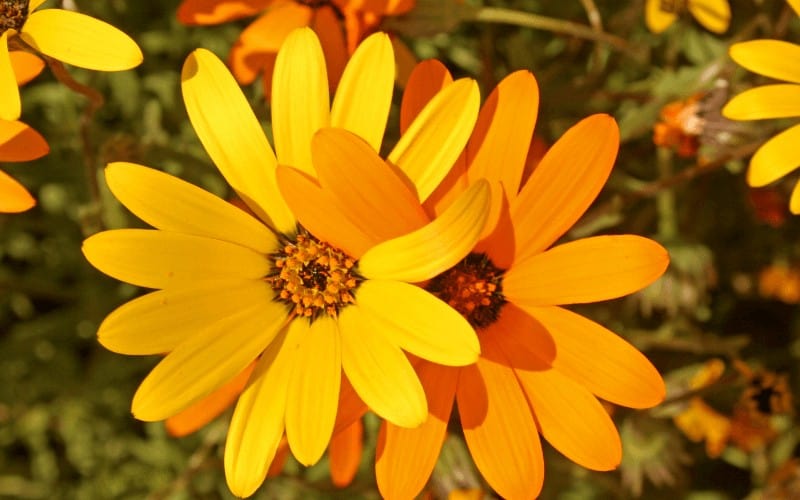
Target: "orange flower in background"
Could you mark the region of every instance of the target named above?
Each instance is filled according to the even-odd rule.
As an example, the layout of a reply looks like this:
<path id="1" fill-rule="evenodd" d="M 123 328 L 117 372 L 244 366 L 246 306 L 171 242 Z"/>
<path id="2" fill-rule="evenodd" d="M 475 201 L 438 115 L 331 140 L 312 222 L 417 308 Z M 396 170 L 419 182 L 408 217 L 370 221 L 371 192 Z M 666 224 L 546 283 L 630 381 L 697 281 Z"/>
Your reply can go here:
<path id="1" fill-rule="evenodd" d="M 0 163 L 7 162 L 18 162 L 34 160 L 45 155 L 49 152 L 49 146 L 41 135 L 29 126 L 19 121 L 12 121 L 0 120 Z M 35 204 L 35 200 L 24 186 L 4 172 L 0 170 L 0 213 L 16 213 L 31 209 Z"/>
<path id="2" fill-rule="evenodd" d="M 575 126 L 550 148 L 521 190 L 520 186 L 538 108 L 538 89 L 532 74 L 518 71 L 505 79 L 485 103 L 465 152 L 452 169 L 434 173 L 398 168 L 431 215 L 449 210 L 464 192 L 488 179 L 493 187 L 491 215 L 482 241 L 460 263 L 426 282 L 425 288 L 460 312 L 478 332 L 482 350 L 477 364 L 457 369 L 417 359 L 415 366 L 428 400 L 428 417 L 421 427 L 407 430 L 384 422 L 379 439 L 376 470 L 380 492 L 385 498 L 412 498 L 422 490 L 431 473 L 444 440 L 453 402 L 457 399 L 464 435 L 476 464 L 490 485 L 504 498 L 536 497 L 542 485 L 544 468 L 539 432 L 567 457 L 591 469 L 609 470 L 620 464 L 621 446 L 617 431 L 597 397 L 633 408 L 648 408 L 662 401 L 665 391 L 661 376 L 641 353 L 607 329 L 559 306 L 617 298 L 646 286 L 663 274 L 669 260 L 665 250 L 652 240 L 630 235 L 588 238 L 550 248 L 589 207 L 608 177 L 618 148 L 618 128 L 607 115 L 594 115 Z M 401 107 L 401 132 L 405 131 L 432 96 L 455 85 L 443 65 L 433 61 L 421 64 L 412 75 Z M 289 206 L 299 209 L 303 199 L 286 195 L 300 179 L 287 178 L 279 166 L 278 182 Z M 349 194 L 345 183 L 327 183 L 314 196 L 344 199 Z M 297 215 L 302 224 L 314 233 L 328 213 Z M 379 231 L 382 220 L 361 218 L 365 231 Z"/>
<path id="3" fill-rule="evenodd" d="M 661 110 L 659 120 L 654 127 L 653 143 L 658 146 L 673 149 L 682 157 L 691 157 L 696 155 L 699 145 L 699 137 L 703 131 L 705 120 L 699 116 L 700 101 L 704 94 L 695 94 L 687 99 L 671 102 L 664 106 Z"/>
<path id="4" fill-rule="evenodd" d="M 383 17 L 401 15 L 413 8 L 415 0 L 183 0 L 177 14 L 179 21 L 188 25 L 214 25 L 258 15 L 257 19 L 244 29 L 231 50 L 228 62 L 236 79 L 242 84 L 250 84 L 263 72 L 265 94 L 270 95 L 272 74 L 277 52 L 286 37 L 294 28 L 309 26 L 317 33 L 323 45 L 331 90 L 335 88 L 349 57 L 363 38 L 375 30 Z"/>

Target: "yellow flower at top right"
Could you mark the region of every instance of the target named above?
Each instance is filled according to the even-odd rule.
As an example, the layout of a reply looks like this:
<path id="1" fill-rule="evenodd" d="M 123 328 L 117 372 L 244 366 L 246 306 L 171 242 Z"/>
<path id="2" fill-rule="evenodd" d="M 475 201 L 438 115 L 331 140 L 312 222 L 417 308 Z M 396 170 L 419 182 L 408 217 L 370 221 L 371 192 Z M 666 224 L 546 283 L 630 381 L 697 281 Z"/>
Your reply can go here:
<path id="1" fill-rule="evenodd" d="M 733 44 L 729 52 L 732 59 L 745 68 L 758 74 L 787 82 L 760 86 L 745 91 L 732 98 L 721 111 L 725 117 L 734 120 L 755 120 L 781 118 L 800 117 L 800 45 L 778 40 L 761 39 Z M 800 125 L 795 125 L 773 137 L 760 147 L 752 157 L 747 174 L 747 181 L 750 186 L 759 187 L 769 184 L 783 177 L 800 166 L 800 152 L 797 148 L 797 144 L 800 139 Z M 797 184 L 794 188 L 790 200 L 790 211 L 795 214 L 800 213 L 800 189 Z M 800 0 L 787 0 L 790 6 L 800 15 Z"/>

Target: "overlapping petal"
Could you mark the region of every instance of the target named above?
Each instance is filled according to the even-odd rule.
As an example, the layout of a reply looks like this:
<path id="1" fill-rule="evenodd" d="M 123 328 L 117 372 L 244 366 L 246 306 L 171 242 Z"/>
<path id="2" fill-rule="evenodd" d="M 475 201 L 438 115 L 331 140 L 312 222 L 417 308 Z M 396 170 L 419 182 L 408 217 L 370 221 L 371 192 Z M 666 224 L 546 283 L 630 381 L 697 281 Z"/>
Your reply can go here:
<path id="1" fill-rule="evenodd" d="M 452 77 L 444 64 L 435 59 L 429 59 L 419 63 L 414 67 L 402 97 L 400 116 L 400 128 L 401 134 L 405 132 L 428 103 L 441 90 L 453 82 Z"/>
<path id="2" fill-rule="evenodd" d="M 45 139 L 34 129 L 22 122 L 18 121 L 8 121 L 0 119 L 0 162 L 19 162 L 33 160 L 41 157 L 45 155 L 49 152 L 49 147 Z"/>
<path id="3" fill-rule="evenodd" d="M 753 120 L 790 117 L 800 116 L 800 85 L 794 84 L 776 84 L 757 87 L 747 90 L 733 97 L 723 108 L 723 115 L 734 120 Z"/>
<path id="4" fill-rule="evenodd" d="M 768 184 L 788 174 L 800 165 L 800 154 L 796 146 L 800 140 L 800 125 L 796 125 L 771 138 L 755 152 L 751 160 L 750 167 L 747 173 L 747 183 L 754 187 L 760 187 Z"/>
<path id="5" fill-rule="evenodd" d="M 676 14 L 662 10 L 660 4 L 662 0 L 646 0 L 645 9 L 645 18 L 648 29 L 652 32 L 657 34 L 661 33 L 674 23 L 677 18 Z"/>
<path id="6" fill-rule="evenodd" d="M 411 353 L 424 359 L 447 366 L 461 366 L 473 363 L 480 352 L 480 347 L 474 331 L 468 322 L 458 313 L 436 297 L 419 287 L 402 282 L 378 280 L 368 280 L 361 284 L 354 295 L 362 315 L 367 316 L 375 328 L 379 328 L 382 334 L 394 344 Z"/>
<path id="7" fill-rule="evenodd" d="M 708 30 L 718 34 L 724 33 L 729 27 L 731 15 L 729 0 L 688 0 L 688 8 L 690 12 L 698 22 Z"/>
<path id="8" fill-rule="evenodd" d="M 0 170 L 0 213 L 18 213 L 29 209 L 36 205 L 35 200 L 23 185 L 4 172 Z"/>
<path id="9" fill-rule="evenodd" d="M 741 66 L 751 71 L 768 77 L 795 83 L 800 83 L 800 69 L 796 63 L 800 58 L 800 46 L 786 41 L 762 39 L 737 43 L 732 45 L 729 50 L 730 57 Z"/>
<path id="10" fill-rule="evenodd" d="M 16 120 L 20 117 L 21 111 L 21 103 L 16 78 L 9 53 L 8 44 L 8 30 L 0 35 L 0 119 L 5 120 Z"/>
<path id="11" fill-rule="evenodd" d="M 352 424 L 331 438 L 329 449 L 329 459 L 331 478 L 332 483 L 338 487 L 344 487 L 350 484 L 358 470 L 362 455 L 363 449 L 363 432 L 364 432 L 362 420 L 358 419 Z"/>
<path id="12" fill-rule="evenodd" d="M 182 91 L 190 121 L 207 152 L 228 182 L 242 198 L 251 210 L 278 231 L 288 232 L 294 229 L 295 219 L 280 195 L 275 178 L 276 158 L 258 121 L 237 84 L 223 63 L 209 51 L 199 48 L 187 58 L 182 71 Z"/>
<path id="13" fill-rule="evenodd" d="M 10 54 L 11 65 L 13 69 L 17 84 L 20 86 L 30 81 L 40 74 L 43 69 L 45 64 L 43 60 L 37 56 L 31 53 L 22 51 L 11 51 Z"/>
<path id="14" fill-rule="evenodd" d="M 118 29 L 106 23 L 81 13 L 59 9 L 45 9 L 30 13 L 19 35 L 26 43 L 40 52 L 71 65 L 101 71 L 118 71 L 130 69 L 139 65 L 143 59 L 142 53 L 135 41 Z"/>

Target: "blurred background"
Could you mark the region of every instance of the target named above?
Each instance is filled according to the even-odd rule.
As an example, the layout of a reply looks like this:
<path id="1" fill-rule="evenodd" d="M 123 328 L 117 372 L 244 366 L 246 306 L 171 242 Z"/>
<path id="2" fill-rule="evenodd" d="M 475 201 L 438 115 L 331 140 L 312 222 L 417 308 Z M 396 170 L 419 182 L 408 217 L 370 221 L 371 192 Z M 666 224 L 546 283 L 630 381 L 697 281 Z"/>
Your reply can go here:
<path id="1" fill-rule="evenodd" d="M 661 35 L 649 32 L 644 21 L 645 1 L 573 0 L 440 1 L 420 0 L 408 16 L 387 20 L 383 27 L 405 42 L 418 59 L 440 58 L 455 75 L 476 78 L 484 96 L 509 72 L 528 68 L 539 80 L 541 103 L 531 163 L 572 124 L 594 112 L 610 113 L 618 120 L 623 140 L 614 172 L 602 195 L 566 239 L 601 233 L 633 233 L 655 238 L 670 250 L 672 264 L 662 279 L 644 291 L 624 299 L 575 308 L 630 340 L 652 360 L 668 382 L 667 402 L 649 412 L 609 407 L 623 438 L 624 460 L 618 471 L 598 473 L 579 468 L 545 444 L 546 479 L 542 498 L 685 498 L 700 500 L 752 498 L 800 498 L 800 438 L 792 390 L 800 386 L 800 220 L 788 213 L 788 197 L 797 175 L 761 189 L 747 187 L 744 173 L 753 150 L 792 121 L 729 122 L 719 112 L 733 94 L 768 81 L 738 67 L 726 54 L 730 43 L 761 37 L 800 41 L 800 21 L 783 0 L 733 0 L 731 27 L 722 35 L 709 32 L 687 14 Z M 120 27 L 138 42 L 146 56 L 143 64 L 132 72 L 100 73 L 68 68 L 75 79 L 103 93 L 106 103 L 87 121 L 85 98 L 60 84 L 47 70 L 23 89 L 23 119 L 47 139 L 52 151 L 40 160 L 1 167 L 30 190 L 39 204 L 27 213 L 0 216 L 0 498 L 39 499 L 205 499 L 230 498 L 222 468 L 222 449 L 229 413 L 193 435 L 172 438 L 161 423 L 137 422 L 129 412 L 133 392 L 158 359 L 122 356 L 104 350 L 94 338 L 99 323 L 115 307 L 146 291 L 104 276 L 86 263 L 80 252 L 82 239 L 102 229 L 143 225 L 116 202 L 103 184 L 102 165 L 110 161 L 130 161 L 162 169 L 227 198 L 232 194 L 202 148 L 189 123 L 180 93 L 180 68 L 191 49 L 204 46 L 224 58 L 249 19 L 217 26 L 186 27 L 175 18 L 179 1 L 74 0 L 62 4 Z M 332 485 L 326 459 L 308 470 L 289 459 L 281 474 L 268 480 L 254 498 L 379 498 L 373 471 L 377 420 L 365 417 L 364 452 L 354 479 L 344 489 Z M 469 457 L 456 420 L 424 497 L 429 498 L 492 498 Z M 260 81 L 244 89 L 269 134 L 269 110 Z M 610 44 L 563 32 L 574 24 L 615 37 Z M 555 28 L 531 29 L 529 13 L 552 19 Z M 397 139 L 399 119 L 395 108 L 386 137 Z"/>

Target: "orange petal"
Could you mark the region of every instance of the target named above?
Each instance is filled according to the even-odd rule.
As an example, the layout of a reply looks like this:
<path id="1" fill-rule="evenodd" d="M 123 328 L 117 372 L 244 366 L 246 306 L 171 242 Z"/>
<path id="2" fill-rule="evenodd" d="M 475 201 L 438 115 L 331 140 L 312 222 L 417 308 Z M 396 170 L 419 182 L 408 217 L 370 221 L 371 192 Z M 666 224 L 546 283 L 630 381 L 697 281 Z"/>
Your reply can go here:
<path id="1" fill-rule="evenodd" d="M 310 25 L 312 18 L 312 11 L 307 7 L 301 5 L 293 1 L 277 5 L 258 18 L 246 28 L 242 32 L 231 50 L 228 62 L 235 77 L 242 84 L 251 84 L 266 67 L 272 68 L 277 53 L 284 40 L 293 29 Z"/>
<path id="2" fill-rule="evenodd" d="M 432 98 L 442 89 L 454 81 L 447 68 L 439 61 L 435 59 L 429 59 L 418 64 L 412 71 L 402 98 L 400 122 L 400 130 L 403 134 L 417 116 Z"/>
<path id="3" fill-rule="evenodd" d="M 583 120 L 571 128 L 552 146 L 525 185 L 511 208 L 515 239 L 515 259 L 519 260 L 542 251 L 564 234 L 580 217 L 594 200 L 608 178 L 616 156 L 619 144 L 619 130 L 613 117 L 598 113 Z"/>
<path id="4" fill-rule="evenodd" d="M 12 121 L 0 120 L 0 162 L 18 162 L 34 160 L 43 156 L 49 152 L 49 147 L 45 139 L 35 130 L 22 122 L 16 121 Z"/>
<path id="5" fill-rule="evenodd" d="M 40 74 L 43 69 L 45 64 L 43 60 L 34 54 L 22 51 L 10 51 L 11 64 L 16 78 L 17 85 L 24 85 Z"/>
<path id="6" fill-rule="evenodd" d="M 334 436 L 341 432 L 363 416 L 368 409 L 366 405 L 360 398 L 355 391 L 346 376 L 342 374 L 340 390 L 339 405 L 336 417 L 336 421 L 334 429 Z"/>
<path id="7" fill-rule="evenodd" d="M 622 447 L 616 427 L 600 403 L 585 387 L 554 369 L 544 365 L 530 369 L 514 367 L 515 371 L 532 407 L 543 436 L 555 448 L 572 461 L 592 470 L 611 470 L 618 466 L 622 457 Z M 525 355 L 516 349 L 504 349 L 509 359 Z M 485 340 L 487 344 L 493 341 L 499 344 L 503 336 L 493 336 Z"/>
<path id="8" fill-rule="evenodd" d="M 167 419 L 165 423 L 166 429 L 171 436 L 178 437 L 185 436 L 199 430 L 217 417 L 235 402 L 241 392 L 244 388 L 256 363 L 253 362 L 235 377 L 215 391 L 187 408 L 181 412 Z"/>
<path id="9" fill-rule="evenodd" d="M 533 353 L 540 353 L 542 344 L 555 343 L 556 349 L 555 357 L 550 361 L 553 367 L 581 384 L 600 398 L 624 406 L 634 408 L 650 408 L 660 403 L 665 398 L 665 386 L 662 378 L 656 369 L 641 352 L 613 332 L 590 320 L 568 310 L 556 307 L 523 308 L 536 320 L 535 324 L 524 328 L 510 328 L 505 332 L 510 342 L 515 342 L 518 350 Z"/>
<path id="10" fill-rule="evenodd" d="M 288 441 L 284 435 L 280 442 L 272 462 L 267 472 L 267 478 L 275 477 L 281 474 L 286 463 L 289 457 L 290 451 Z"/>
<path id="11" fill-rule="evenodd" d="M 428 221 L 415 193 L 397 171 L 384 162 L 366 141 L 348 131 L 341 129 L 327 128 L 317 132 L 312 141 L 312 158 L 321 186 L 331 194 L 342 212 L 368 235 L 375 244 L 406 234 L 424 226 Z"/>
<path id="12" fill-rule="evenodd" d="M 0 170 L 0 213 L 15 213 L 22 212 L 31 208 L 36 204 L 35 200 L 23 186 L 4 172 Z"/>
<path id="13" fill-rule="evenodd" d="M 241 0 L 231 1 L 209 0 L 183 0 L 178 9 L 177 16 L 181 23 L 189 25 L 209 25 L 218 24 L 254 15 L 274 2 L 274 0 Z"/>
<path id="14" fill-rule="evenodd" d="M 417 373 L 424 388 L 428 403 L 428 418 L 421 426 L 413 429 L 399 427 L 388 422 L 383 423 L 378 440 L 376 455 L 376 472 L 378 487 L 382 496 L 387 499 L 415 498 L 426 484 L 437 461 L 446 433 L 455 394 L 459 370 L 427 362 L 418 364 Z"/>
<path id="15" fill-rule="evenodd" d="M 333 436 L 330 443 L 329 452 L 329 457 L 331 477 L 333 484 L 341 488 L 345 487 L 351 483 L 358 470 L 362 455 L 363 449 L 363 422 L 359 419 L 338 434 Z"/>
<path id="16" fill-rule="evenodd" d="M 645 287 L 660 277 L 666 269 L 669 262 L 667 251 L 655 241 L 635 235 L 615 235 L 590 237 L 559 245 L 540 254 L 517 261 L 506 273 L 503 280 L 503 292 L 508 300 L 520 306 L 536 306 L 586 303 L 622 297 Z"/>
<path id="17" fill-rule="evenodd" d="M 538 85 L 533 75 L 527 71 L 517 71 L 504 78 L 489 96 L 481 110 L 475 128 L 466 147 L 468 171 L 468 178 L 472 180 L 483 178 L 500 181 L 511 199 L 515 198 L 519 190 L 520 182 L 538 113 L 539 97 Z"/>
<path id="18" fill-rule="evenodd" d="M 349 57 L 343 27 L 335 11 L 329 6 L 323 6 L 322 8 L 314 9 L 313 19 L 310 26 L 315 32 L 319 38 L 324 51 L 330 89 L 335 89 L 337 86 Z"/>
<path id="19" fill-rule="evenodd" d="M 361 227 L 350 221 L 337 205 L 331 193 L 322 189 L 316 181 L 306 174 L 294 168 L 279 165 L 276 170 L 276 178 L 283 197 L 287 204 L 292 210 L 300 224 L 318 239 L 332 244 L 354 258 L 358 258 L 374 244 L 373 238 L 368 235 Z"/>
<path id="20" fill-rule="evenodd" d="M 513 370 L 505 364 L 501 364 L 482 356 L 476 364 L 461 369 L 457 392 L 457 403 L 466 442 L 476 465 L 490 486 L 501 496 L 507 498 L 536 498 L 541 490 L 544 477 L 544 465 L 540 440 L 534 418 Z M 486 356 L 501 357 L 502 353 L 490 342 L 481 347 Z"/>
<path id="21" fill-rule="evenodd" d="M 396 63 L 396 81 L 399 87 L 403 89 L 407 87 L 411 74 L 418 61 L 416 56 L 406 43 L 397 36 L 391 36 L 391 40 L 395 55 Z"/>

